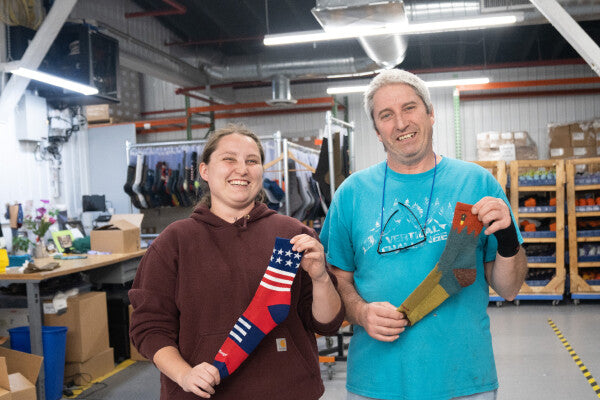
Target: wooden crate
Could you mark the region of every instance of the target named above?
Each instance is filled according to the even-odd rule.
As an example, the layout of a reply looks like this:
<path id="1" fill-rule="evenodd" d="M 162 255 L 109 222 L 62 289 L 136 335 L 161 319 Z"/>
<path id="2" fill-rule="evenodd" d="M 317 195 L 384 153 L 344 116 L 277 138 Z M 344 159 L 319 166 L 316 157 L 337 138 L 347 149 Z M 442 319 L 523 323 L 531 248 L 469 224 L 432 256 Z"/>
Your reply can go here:
<path id="1" fill-rule="evenodd" d="M 473 161 L 477 164 L 490 171 L 499 183 L 503 189 L 506 194 L 507 180 L 506 161 L 502 160 L 498 161 Z"/>
<path id="2" fill-rule="evenodd" d="M 578 244 L 585 243 L 600 242 L 600 235 L 592 236 L 579 236 L 577 230 L 577 222 L 579 218 L 590 217 L 600 217 L 600 210 L 589 210 L 577 211 L 576 206 L 577 192 L 592 191 L 600 191 L 600 183 L 595 182 L 579 184 L 575 183 L 576 171 L 583 170 L 592 173 L 600 171 L 600 158 L 587 158 L 585 159 L 571 159 L 566 161 L 567 196 L 568 218 L 568 229 L 570 290 L 572 298 L 600 298 L 600 285 L 596 285 L 590 284 L 582 278 L 581 273 L 586 268 L 600 267 L 600 261 L 596 261 L 580 262 L 578 255 Z"/>
<path id="3" fill-rule="evenodd" d="M 496 161 L 473 161 L 477 164 L 488 170 L 496 179 L 506 194 L 507 178 L 506 161 L 502 160 Z M 499 295 L 489 286 L 489 294 L 490 298 L 499 298 Z"/>
<path id="4" fill-rule="evenodd" d="M 517 221 L 524 218 L 553 218 L 556 223 L 556 237 L 546 237 L 524 238 L 524 243 L 553 243 L 555 247 L 556 262 L 550 263 L 529 263 L 528 268 L 546 268 L 555 270 L 554 277 L 544 286 L 530 286 L 524 283 L 518 294 L 517 299 L 529 298 L 534 299 L 561 299 L 564 293 L 566 277 L 565 260 L 565 217 L 564 213 L 565 205 L 565 195 L 564 191 L 565 179 L 565 165 L 564 160 L 554 159 L 552 160 L 523 160 L 511 161 L 509 166 L 510 176 L 510 199 L 512 211 Z M 556 210 L 552 212 L 519 212 L 519 194 L 525 192 L 537 193 L 542 192 L 550 192 L 556 195 Z M 540 168 L 555 169 L 555 183 L 543 182 L 539 185 L 529 186 L 521 185 L 519 181 L 519 174 L 526 170 Z"/>

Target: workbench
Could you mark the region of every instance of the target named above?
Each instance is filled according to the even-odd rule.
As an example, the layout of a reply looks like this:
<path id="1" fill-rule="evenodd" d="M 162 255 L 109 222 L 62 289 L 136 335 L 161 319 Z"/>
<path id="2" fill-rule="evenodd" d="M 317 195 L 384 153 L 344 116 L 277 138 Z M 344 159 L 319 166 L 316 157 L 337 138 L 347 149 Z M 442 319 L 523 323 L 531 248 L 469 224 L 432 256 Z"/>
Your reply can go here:
<path id="1" fill-rule="evenodd" d="M 27 302 L 30 324 L 30 337 L 32 354 L 43 356 L 42 331 L 43 318 L 42 309 L 42 302 L 40 296 L 40 283 L 45 280 L 75 273 L 96 270 L 100 268 L 112 266 L 113 268 L 121 263 L 130 262 L 143 256 L 146 250 L 144 249 L 132 253 L 104 255 L 89 255 L 84 259 L 62 260 L 56 260 L 52 258 L 42 258 L 34 260 L 35 264 L 41 266 L 45 265 L 51 262 L 60 262 L 60 267 L 51 271 L 26 274 L 5 273 L 0 275 L 0 281 L 8 283 L 25 283 L 26 287 Z M 37 386 L 37 400 L 45 400 L 45 389 L 44 380 L 45 374 L 43 363 L 38 377 Z"/>

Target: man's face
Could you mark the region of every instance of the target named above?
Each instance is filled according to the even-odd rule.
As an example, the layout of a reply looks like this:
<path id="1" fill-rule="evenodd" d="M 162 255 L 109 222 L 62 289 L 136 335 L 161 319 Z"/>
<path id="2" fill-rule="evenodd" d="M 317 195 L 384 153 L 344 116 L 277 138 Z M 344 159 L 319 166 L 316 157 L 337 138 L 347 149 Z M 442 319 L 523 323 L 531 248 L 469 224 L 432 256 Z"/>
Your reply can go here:
<path id="1" fill-rule="evenodd" d="M 373 97 L 373 118 L 377 135 L 387 152 L 389 164 L 391 168 L 407 166 L 413 166 L 421 162 L 428 155 L 433 153 L 432 140 L 434 119 L 433 110 L 428 114 L 424 103 L 411 86 L 399 83 L 387 85 L 379 89 Z"/>

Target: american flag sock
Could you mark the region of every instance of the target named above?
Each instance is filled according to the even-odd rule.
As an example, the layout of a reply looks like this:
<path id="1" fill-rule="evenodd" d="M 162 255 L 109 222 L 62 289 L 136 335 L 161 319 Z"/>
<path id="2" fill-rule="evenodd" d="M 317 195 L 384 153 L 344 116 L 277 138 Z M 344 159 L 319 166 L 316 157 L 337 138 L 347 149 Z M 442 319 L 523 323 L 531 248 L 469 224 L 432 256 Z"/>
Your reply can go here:
<path id="1" fill-rule="evenodd" d="M 218 368 L 221 379 L 233 373 L 271 330 L 285 319 L 289 313 L 291 297 L 291 287 L 303 255 L 292 250 L 290 240 L 277 237 L 270 261 L 257 290 L 252 300 L 247 308 L 239 318 L 215 357 L 213 364 Z"/>

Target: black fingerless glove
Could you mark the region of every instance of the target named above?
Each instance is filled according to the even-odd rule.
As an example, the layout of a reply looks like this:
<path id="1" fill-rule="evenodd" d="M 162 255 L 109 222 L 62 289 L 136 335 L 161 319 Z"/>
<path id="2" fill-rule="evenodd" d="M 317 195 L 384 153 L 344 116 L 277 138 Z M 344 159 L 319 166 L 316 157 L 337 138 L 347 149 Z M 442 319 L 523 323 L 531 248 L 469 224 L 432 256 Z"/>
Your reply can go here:
<path id="1" fill-rule="evenodd" d="M 520 246 L 515 226 L 513 221 L 511 217 L 511 225 L 508 227 L 501 230 L 495 232 L 494 235 L 497 239 L 498 245 L 497 251 L 500 256 L 505 257 L 511 257 L 517 254 L 519 250 Z"/>

